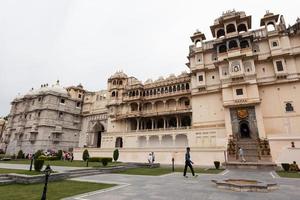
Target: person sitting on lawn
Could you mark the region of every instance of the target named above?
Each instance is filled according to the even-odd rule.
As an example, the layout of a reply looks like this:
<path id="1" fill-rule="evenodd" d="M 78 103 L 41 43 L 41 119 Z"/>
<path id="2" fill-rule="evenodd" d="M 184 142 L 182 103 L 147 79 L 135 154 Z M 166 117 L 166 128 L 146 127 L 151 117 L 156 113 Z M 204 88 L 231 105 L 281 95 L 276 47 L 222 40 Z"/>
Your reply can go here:
<path id="1" fill-rule="evenodd" d="M 293 161 L 293 164 L 291 164 L 289 170 L 292 171 L 296 172 L 299 171 L 299 168 L 296 162 L 297 161 Z"/>

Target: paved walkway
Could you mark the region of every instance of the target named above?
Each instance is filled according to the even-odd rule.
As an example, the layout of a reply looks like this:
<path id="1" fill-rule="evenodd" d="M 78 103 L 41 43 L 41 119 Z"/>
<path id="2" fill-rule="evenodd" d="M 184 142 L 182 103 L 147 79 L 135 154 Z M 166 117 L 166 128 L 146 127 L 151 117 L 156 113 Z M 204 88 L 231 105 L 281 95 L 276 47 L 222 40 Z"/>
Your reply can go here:
<path id="1" fill-rule="evenodd" d="M 293 200 L 300 199 L 300 180 L 281 178 L 277 177 L 274 172 L 262 172 L 247 170 L 248 171 L 232 170 L 230 171 L 226 171 L 219 175 L 200 175 L 196 178 L 192 177 L 184 178 L 181 173 L 175 173 L 158 177 L 152 176 L 123 175 L 119 174 L 107 174 L 77 178 L 72 179 L 75 180 L 106 183 L 116 183 L 118 186 L 105 190 L 96 191 L 88 194 L 84 194 L 74 197 L 68 198 L 68 200 L 149 200 L 155 199 L 162 200 L 191 200 L 195 199 L 200 200 L 255 200 Z M 223 179 L 225 178 L 240 178 L 255 179 L 265 181 L 274 181 L 278 183 L 280 187 L 278 190 L 269 193 L 247 192 L 236 192 L 218 189 L 215 184 L 210 181 L 214 179 Z"/>
<path id="2" fill-rule="evenodd" d="M 30 165 L 22 164 L 12 164 L 0 163 L 0 168 L 11 169 L 16 169 L 29 170 Z M 59 166 L 51 166 L 51 168 L 53 171 L 62 172 L 70 170 L 79 169 L 84 169 L 84 167 L 75 167 Z M 44 168 L 46 167 L 45 165 Z"/>

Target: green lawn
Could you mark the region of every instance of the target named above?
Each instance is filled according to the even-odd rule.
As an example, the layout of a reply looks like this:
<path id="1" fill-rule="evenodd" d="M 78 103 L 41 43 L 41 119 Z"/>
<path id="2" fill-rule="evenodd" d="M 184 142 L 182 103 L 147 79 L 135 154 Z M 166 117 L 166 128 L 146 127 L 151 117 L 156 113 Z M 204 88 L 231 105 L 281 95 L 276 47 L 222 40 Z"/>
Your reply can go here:
<path id="1" fill-rule="evenodd" d="M 76 195 L 93 191 L 108 188 L 116 185 L 108 184 L 94 183 L 74 181 L 59 181 L 55 182 L 50 182 L 48 185 L 47 200 L 56 200 Z M 37 200 L 41 199 L 44 184 L 31 184 L 27 185 L 19 184 L 13 184 L 11 185 L 6 185 L 0 186 L 1 199 L 10 200 Z"/>
<path id="2" fill-rule="evenodd" d="M 299 173 L 295 172 L 291 172 L 281 171 L 276 171 L 276 172 L 280 177 L 291 178 L 300 178 L 300 173 L 298 172 Z"/>
<path id="3" fill-rule="evenodd" d="M 139 175 L 145 175 L 158 176 L 170 173 L 172 173 L 172 171 L 171 167 L 167 168 L 168 167 L 161 167 L 157 168 L 138 168 L 128 169 L 124 171 L 120 172 L 115 172 L 120 174 Z M 223 169 L 215 170 L 217 169 L 210 169 L 196 168 L 194 169 L 196 173 L 215 174 L 217 174 L 223 171 Z M 183 167 L 176 167 L 175 170 L 175 172 L 183 172 Z M 187 172 L 190 173 L 189 169 Z"/>
<path id="4" fill-rule="evenodd" d="M 4 174 L 13 173 L 20 174 L 33 175 L 37 175 L 42 173 L 43 172 L 39 172 L 32 170 L 33 171 L 26 170 L 10 169 L 6 169 L 0 168 L 0 174 Z"/>
<path id="5" fill-rule="evenodd" d="M 78 167 L 86 167 L 86 163 L 87 162 L 74 160 L 73 162 L 60 160 L 57 160 L 53 161 L 45 161 L 45 165 L 49 164 L 51 166 L 61 166 Z M 30 165 L 30 160 L 26 159 L 18 159 L 20 160 L 2 161 L 0 163 L 15 164 L 26 164 Z M 101 162 L 89 162 L 89 167 L 103 167 Z M 114 162 L 110 163 L 109 162 L 108 166 L 113 166 L 120 165 L 120 163 L 118 162 L 114 163 Z"/>

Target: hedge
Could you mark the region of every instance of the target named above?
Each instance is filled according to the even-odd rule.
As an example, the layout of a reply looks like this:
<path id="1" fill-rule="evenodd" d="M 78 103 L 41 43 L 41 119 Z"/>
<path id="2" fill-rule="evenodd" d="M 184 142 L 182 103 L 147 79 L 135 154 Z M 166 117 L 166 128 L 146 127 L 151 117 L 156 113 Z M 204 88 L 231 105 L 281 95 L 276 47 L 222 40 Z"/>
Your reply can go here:
<path id="1" fill-rule="evenodd" d="M 44 160 L 40 159 L 36 159 L 35 161 L 34 159 L 34 167 L 35 171 L 41 171 L 41 169 L 42 169 L 44 164 Z"/>
<path id="2" fill-rule="evenodd" d="M 87 160 L 90 162 L 103 162 L 103 159 L 107 161 L 108 162 L 112 162 L 112 158 L 108 157 L 91 157 Z"/>
<path id="3" fill-rule="evenodd" d="M 50 161 L 59 160 L 61 159 L 57 156 L 47 156 L 41 155 L 41 157 L 40 155 L 38 159 L 45 160 L 46 161 Z"/>

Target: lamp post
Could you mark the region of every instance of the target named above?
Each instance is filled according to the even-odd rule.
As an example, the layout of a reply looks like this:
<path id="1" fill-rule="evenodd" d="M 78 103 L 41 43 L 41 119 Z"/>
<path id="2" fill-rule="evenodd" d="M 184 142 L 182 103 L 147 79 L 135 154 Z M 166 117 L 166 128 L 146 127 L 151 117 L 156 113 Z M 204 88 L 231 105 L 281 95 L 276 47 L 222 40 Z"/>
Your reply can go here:
<path id="1" fill-rule="evenodd" d="M 46 200 L 46 196 L 47 190 L 48 179 L 52 171 L 52 169 L 51 169 L 49 164 L 48 164 L 45 169 L 44 171 L 45 175 L 45 183 L 42 196 L 41 200 Z"/>
<path id="2" fill-rule="evenodd" d="M 172 172 L 174 172 L 175 171 L 174 166 L 174 160 L 175 160 L 173 156 L 172 161 Z"/>
<path id="3" fill-rule="evenodd" d="M 32 171 L 32 167 L 35 155 L 34 153 L 31 158 L 30 169 L 30 171 Z"/>
<path id="4" fill-rule="evenodd" d="M 86 167 L 88 167 L 89 157 L 90 156 L 87 156 L 87 159 L 86 162 L 87 160 Z"/>

